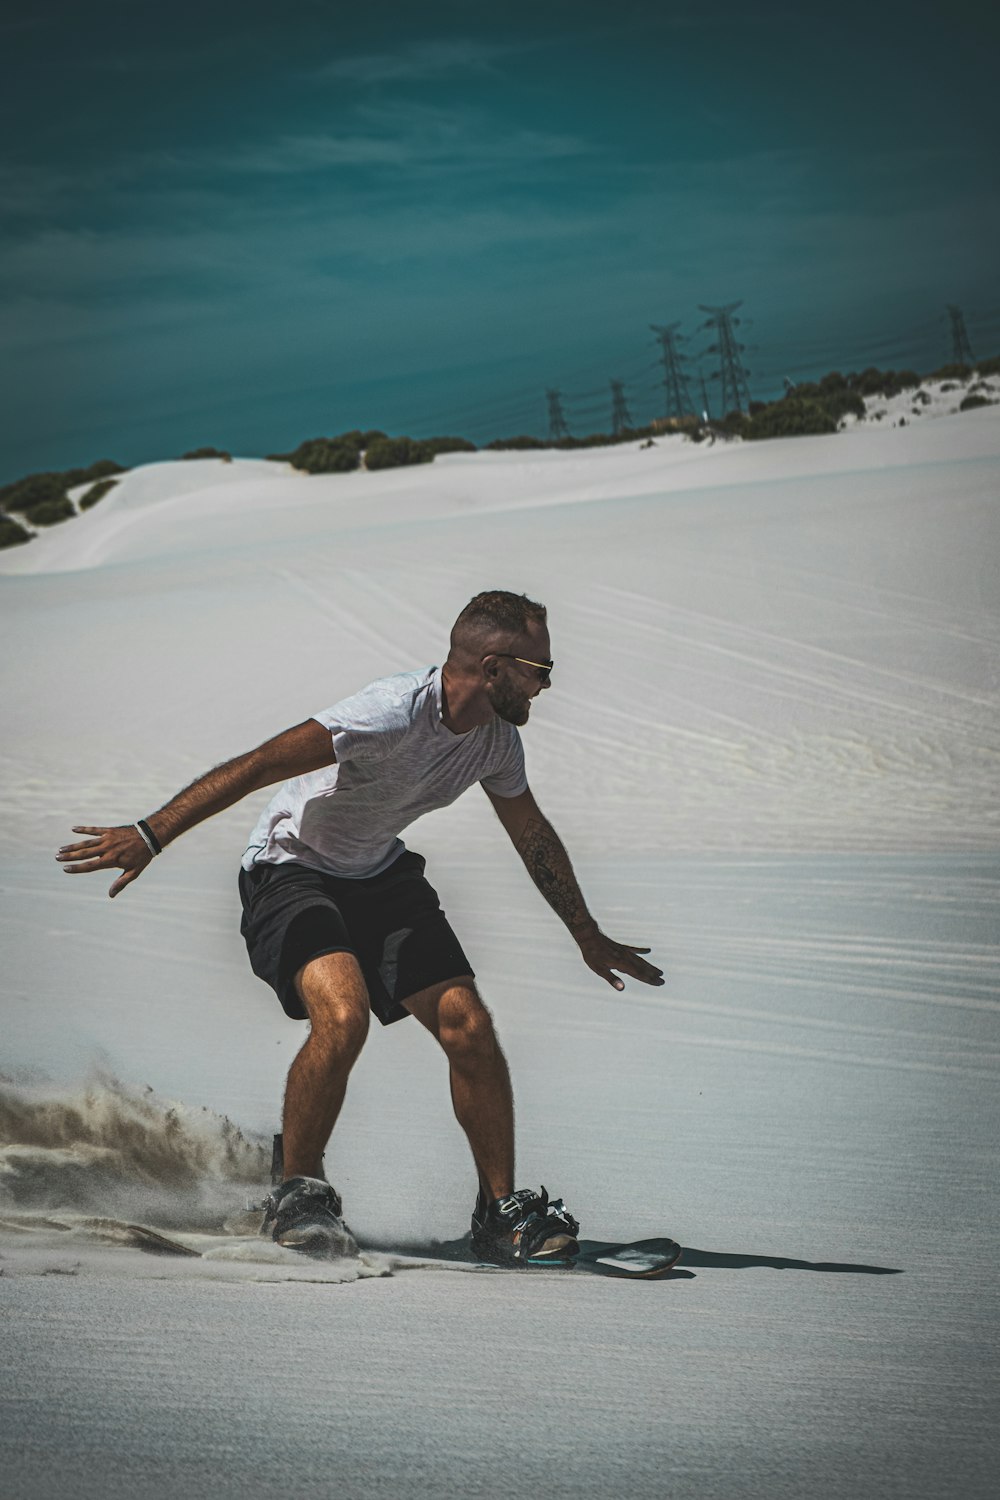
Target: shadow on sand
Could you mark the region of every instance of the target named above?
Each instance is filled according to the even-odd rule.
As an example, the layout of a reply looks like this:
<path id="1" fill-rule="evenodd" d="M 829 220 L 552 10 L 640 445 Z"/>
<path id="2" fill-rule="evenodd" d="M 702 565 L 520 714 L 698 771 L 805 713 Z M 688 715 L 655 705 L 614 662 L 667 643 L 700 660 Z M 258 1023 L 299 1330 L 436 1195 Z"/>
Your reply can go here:
<path id="1" fill-rule="evenodd" d="M 707 1251 L 685 1246 L 677 1265 L 661 1279 L 691 1279 L 695 1269 L 742 1269 L 765 1268 L 780 1270 L 797 1270 L 826 1273 L 846 1273 L 872 1275 L 903 1275 L 903 1269 L 857 1263 L 813 1261 L 774 1256 Z M 472 1264 L 478 1263 L 469 1246 L 468 1236 L 452 1241 L 424 1241 L 402 1244 L 398 1242 L 381 1244 L 366 1241 L 367 1248 Z M 600 1255 L 622 1247 L 616 1243 L 582 1239 L 580 1243 L 581 1252 L 590 1255 Z"/>
<path id="2" fill-rule="evenodd" d="M 761 1267 L 782 1270 L 786 1269 L 828 1273 L 846 1273 L 876 1275 L 890 1275 L 903 1274 L 902 1268 L 892 1268 L 859 1263 L 817 1262 L 783 1257 L 707 1251 L 684 1247 L 677 1270 L 696 1267 L 703 1268 L 742 1269 Z"/>

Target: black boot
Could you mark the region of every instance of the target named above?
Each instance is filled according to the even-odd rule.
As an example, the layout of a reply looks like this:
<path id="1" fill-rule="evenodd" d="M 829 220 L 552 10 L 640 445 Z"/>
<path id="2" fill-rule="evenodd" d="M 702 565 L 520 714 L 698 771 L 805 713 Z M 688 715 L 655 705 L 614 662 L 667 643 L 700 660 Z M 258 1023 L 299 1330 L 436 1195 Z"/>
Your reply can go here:
<path id="1" fill-rule="evenodd" d="M 265 1218 L 261 1230 L 262 1234 L 270 1233 L 275 1242 L 303 1253 L 320 1258 L 352 1257 L 358 1255 L 358 1247 L 351 1232 L 341 1218 L 342 1204 L 339 1196 L 331 1185 L 323 1180 L 306 1177 L 292 1177 L 276 1188 L 265 1201 Z"/>
<path id="2" fill-rule="evenodd" d="M 549 1201 L 546 1189 L 542 1187 L 540 1193 L 530 1190 L 521 1190 L 488 1203 L 481 1188 L 472 1220 L 471 1247 L 480 1258 L 491 1263 L 507 1266 L 550 1263 L 569 1264 L 580 1249 L 577 1240 L 579 1224 L 566 1210 L 562 1200 Z"/>

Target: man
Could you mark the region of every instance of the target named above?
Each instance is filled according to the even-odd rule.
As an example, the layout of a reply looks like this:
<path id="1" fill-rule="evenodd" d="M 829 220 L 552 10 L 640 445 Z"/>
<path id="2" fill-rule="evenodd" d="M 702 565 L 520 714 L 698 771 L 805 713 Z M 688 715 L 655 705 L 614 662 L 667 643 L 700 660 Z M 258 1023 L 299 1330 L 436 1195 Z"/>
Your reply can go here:
<path id="1" fill-rule="evenodd" d="M 341 1200 L 323 1175 L 323 1156 L 373 1012 L 384 1026 L 412 1014 L 438 1041 L 448 1057 L 454 1111 L 468 1139 L 480 1179 L 471 1237 L 477 1255 L 500 1264 L 572 1257 L 578 1225 L 561 1204 L 531 1190 L 515 1191 L 513 1101 L 507 1065 L 469 963 L 424 874 L 424 858 L 404 847 L 398 833 L 421 814 L 449 804 L 476 781 L 481 783 L 537 887 L 573 935 L 588 966 L 619 991 L 625 986 L 616 971 L 657 986 L 663 975 L 640 955 L 650 951 L 610 940 L 589 913 L 565 850 L 528 788 L 518 727 L 527 723 L 534 700 L 552 684 L 545 608 L 523 596 L 496 591 L 477 594 L 456 620 L 445 665 L 385 678 L 200 778 L 149 818 L 121 828 L 76 827 L 88 840 L 63 847 L 57 856 L 69 874 L 121 868 L 109 892 L 114 898 L 177 836 L 255 790 L 283 782 L 256 826 L 242 861 L 243 933 L 254 972 L 273 986 L 287 1015 L 310 1021 L 310 1031 L 288 1074 L 283 1115 L 284 1180 L 268 1202 L 268 1222 L 275 1241 L 314 1254 L 336 1254 L 355 1247 L 341 1218 Z"/>

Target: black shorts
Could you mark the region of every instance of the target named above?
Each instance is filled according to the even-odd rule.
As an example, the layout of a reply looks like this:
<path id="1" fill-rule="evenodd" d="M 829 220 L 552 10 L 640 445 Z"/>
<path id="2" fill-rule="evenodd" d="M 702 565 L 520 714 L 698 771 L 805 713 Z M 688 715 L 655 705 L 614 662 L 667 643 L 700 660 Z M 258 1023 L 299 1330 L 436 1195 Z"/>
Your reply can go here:
<path id="1" fill-rule="evenodd" d="M 341 879 L 296 863 L 260 864 L 240 872 L 239 883 L 244 912 L 241 928 L 254 973 L 273 987 L 287 1015 L 298 1020 L 307 1016 L 295 986 L 295 977 L 308 961 L 327 953 L 350 952 L 358 959 L 368 990 L 371 1009 L 384 1026 L 409 1015 L 402 1002 L 434 984 L 475 972 L 444 915 L 437 894 L 424 877 L 425 859 L 413 851 L 404 851 L 385 871 L 366 879 Z"/>

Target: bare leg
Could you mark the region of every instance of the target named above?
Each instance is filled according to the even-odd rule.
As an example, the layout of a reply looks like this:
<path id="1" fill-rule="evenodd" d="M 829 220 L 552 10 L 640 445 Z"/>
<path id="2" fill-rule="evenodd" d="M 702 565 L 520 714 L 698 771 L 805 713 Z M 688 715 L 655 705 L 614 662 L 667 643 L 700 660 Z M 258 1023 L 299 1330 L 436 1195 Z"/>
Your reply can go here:
<path id="1" fill-rule="evenodd" d="M 490 1017 L 470 976 L 446 982 L 405 1000 L 406 1007 L 436 1037 L 449 1059 L 452 1102 L 457 1118 L 466 1133 L 487 1201 L 510 1194 L 514 1186 L 514 1108 L 509 1071 Z"/>
<path id="2" fill-rule="evenodd" d="M 296 986 L 310 1020 L 310 1033 L 290 1068 L 286 1086 L 283 1118 L 284 1180 L 296 1176 L 323 1177 L 323 1153 L 343 1104 L 348 1077 L 367 1036 L 370 1010 L 367 991 L 358 963 L 351 953 L 332 953 L 313 960 L 296 975 Z"/>

